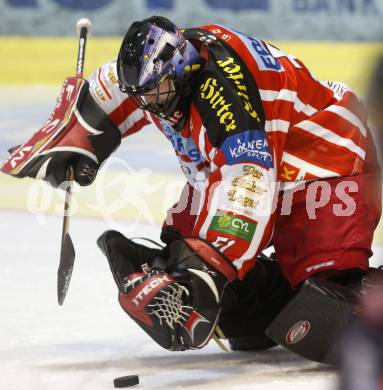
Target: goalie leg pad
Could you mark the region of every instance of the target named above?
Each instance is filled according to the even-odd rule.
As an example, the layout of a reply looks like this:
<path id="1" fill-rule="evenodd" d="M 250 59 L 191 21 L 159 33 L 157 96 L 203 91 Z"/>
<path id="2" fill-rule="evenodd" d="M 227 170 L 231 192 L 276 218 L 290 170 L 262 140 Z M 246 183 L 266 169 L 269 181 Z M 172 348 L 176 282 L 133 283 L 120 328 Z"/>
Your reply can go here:
<path id="1" fill-rule="evenodd" d="M 341 338 L 350 322 L 354 317 L 356 296 L 350 288 L 342 286 L 327 280 L 312 278 L 306 281 L 293 299 L 289 302 L 266 330 L 266 334 L 277 343 L 297 354 L 314 361 L 335 365 L 339 365 Z"/>

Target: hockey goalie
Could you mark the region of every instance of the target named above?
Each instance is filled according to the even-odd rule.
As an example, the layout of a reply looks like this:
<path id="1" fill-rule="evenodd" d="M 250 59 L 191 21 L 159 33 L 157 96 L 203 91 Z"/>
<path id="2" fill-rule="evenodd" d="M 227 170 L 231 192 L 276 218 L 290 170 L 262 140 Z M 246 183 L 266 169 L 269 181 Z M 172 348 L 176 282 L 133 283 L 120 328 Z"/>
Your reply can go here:
<path id="1" fill-rule="evenodd" d="M 381 214 L 381 189 L 379 169 L 363 105 L 355 94 L 343 83 L 321 81 L 298 59 L 261 40 L 219 25 L 209 25 L 181 30 L 166 18 L 155 16 L 132 24 L 127 31 L 116 59 L 102 66 L 75 90 L 73 79 L 67 79 L 52 117 L 31 139 L 15 150 L 1 168 L 3 172 L 18 177 L 31 177 L 45 180 L 57 187 L 64 181 L 68 166 L 73 167 L 75 180 L 81 185 L 92 184 L 100 166 L 120 144 L 121 140 L 150 124 L 158 128 L 169 141 L 186 176 L 186 183 L 177 205 L 170 210 L 161 232 L 162 248 L 154 249 L 133 241 L 116 231 L 108 230 L 96 241 L 107 259 L 119 292 L 119 302 L 123 310 L 161 346 L 173 351 L 202 348 L 218 333 L 226 336 L 233 350 L 260 351 L 279 344 L 309 359 L 336 365 L 339 359 L 339 339 L 358 311 L 357 301 L 372 271 L 369 265 L 373 235 Z M 272 245 L 276 254 L 268 258 L 261 251 Z"/>

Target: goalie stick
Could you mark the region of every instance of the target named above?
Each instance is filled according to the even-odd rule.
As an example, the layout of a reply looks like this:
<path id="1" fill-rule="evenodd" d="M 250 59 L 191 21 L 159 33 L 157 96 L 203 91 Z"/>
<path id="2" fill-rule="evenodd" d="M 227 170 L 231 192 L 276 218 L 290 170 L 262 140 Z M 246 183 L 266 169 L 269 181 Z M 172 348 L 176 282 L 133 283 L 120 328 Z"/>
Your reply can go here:
<path id="1" fill-rule="evenodd" d="M 69 234 L 69 218 L 71 202 L 73 181 L 74 175 L 73 168 L 69 166 L 66 176 L 66 191 L 64 207 L 64 212 L 62 232 L 62 236 L 59 267 L 57 274 L 57 295 L 59 305 L 62 305 L 65 299 L 69 286 L 73 269 L 75 257 L 75 252 L 72 240 Z M 82 79 L 83 75 L 86 41 L 91 28 L 91 23 L 89 19 L 83 18 L 78 20 L 76 26 L 79 37 L 79 43 L 77 59 L 76 79 L 78 80 Z"/>

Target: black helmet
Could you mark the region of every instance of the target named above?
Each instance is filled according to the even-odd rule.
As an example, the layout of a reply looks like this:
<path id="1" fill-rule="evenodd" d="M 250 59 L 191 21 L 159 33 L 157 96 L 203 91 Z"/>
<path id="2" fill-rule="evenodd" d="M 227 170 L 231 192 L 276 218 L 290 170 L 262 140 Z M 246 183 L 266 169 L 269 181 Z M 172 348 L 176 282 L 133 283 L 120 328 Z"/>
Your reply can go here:
<path id="1" fill-rule="evenodd" d="M 199 54 L 192 44 L 186 40 L 176 25 L 164 17 L 154 16 L 142 21 L 137 21 L 132 24 L 124 37 L 117 60 L 117 71 L 121 90 L 132 96 L 139 107 L 152 112 L 165 119 L 172 115 L 179 99 L 186 81 L 190 76 L 192 70 L 197 70 L 199 66 L 191 66 L 201 62 Z M 167 96 L 159 101 L 161 93 L 159 89 L 160 83 L 167 80 L 169 84 L 166 92 Z M 157 95 L 155 100 L 148 103 L 141 97 L 150 91 Z"/>

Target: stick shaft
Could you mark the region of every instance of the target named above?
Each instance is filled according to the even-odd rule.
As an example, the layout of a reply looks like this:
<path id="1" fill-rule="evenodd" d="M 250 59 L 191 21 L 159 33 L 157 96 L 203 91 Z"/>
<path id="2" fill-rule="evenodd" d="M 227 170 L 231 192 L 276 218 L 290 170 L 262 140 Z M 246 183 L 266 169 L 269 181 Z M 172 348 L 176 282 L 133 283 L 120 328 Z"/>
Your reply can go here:
<path id="1" fill-rule="evenodd" d="M 66 193 L 64 207 L 63 231 L 62 232 L 62 243 L 63 243 L 65 236 L 68 232 L 69 228 L 69 218 L 71 202 L 72 195 L 72 191 L 74 175 L 73 167 L 69 167 L 67 171 L 66 178 L 67 185 L 66 189 Z M 85 57 L 85 53 L 88 31 L 89 31 L 87 26 L 81 26 L 79 33 L 79 40 L 77 58 L 76 78 L 79 79 L 83 77 L 83 73 Z"/>
<path id="2" fill-rule="evenodd" d="M 76 78 L 81 78 L 83 77 L 83 73 L 85 56 L 85 51 L 87 39 L 88 28 L 86 27 L 81 27 L 80 32 L 77 59 Z"/>
<path id="3" fill-rule="evenodd" d="M 72 166 L 70 166 L 67 171 L 66 176 L 66 184 L 67 186 L 65 190 L 66 191 L 64 205 L 64 215 L 63 219 L 62 236 L 62 244 L 63 244 L 65 237 L 69 230 L 69 220 L 71 204 L 72 194 L 72 187 L 74 176 L 74 171 Z"/>
<path id="4" fill-rule="evenodd" d="M 65 237 L 69 230 L 69 220 L 72 192 L 73 183 L 74 175 L 73 167 L 69 167 L 66 174 L 66 191 L 64 207 L 64 213 L 62 235 L 62 244 L 63 244 Z M 83 77 L 83 73 L 85 57 L 85 53 L 88 31 L 88 27 L 84 26 L 80 28 L 79 37 L 79 43 L 78 48 L 77 59 L 76 78 L 79 79 Z"/>

